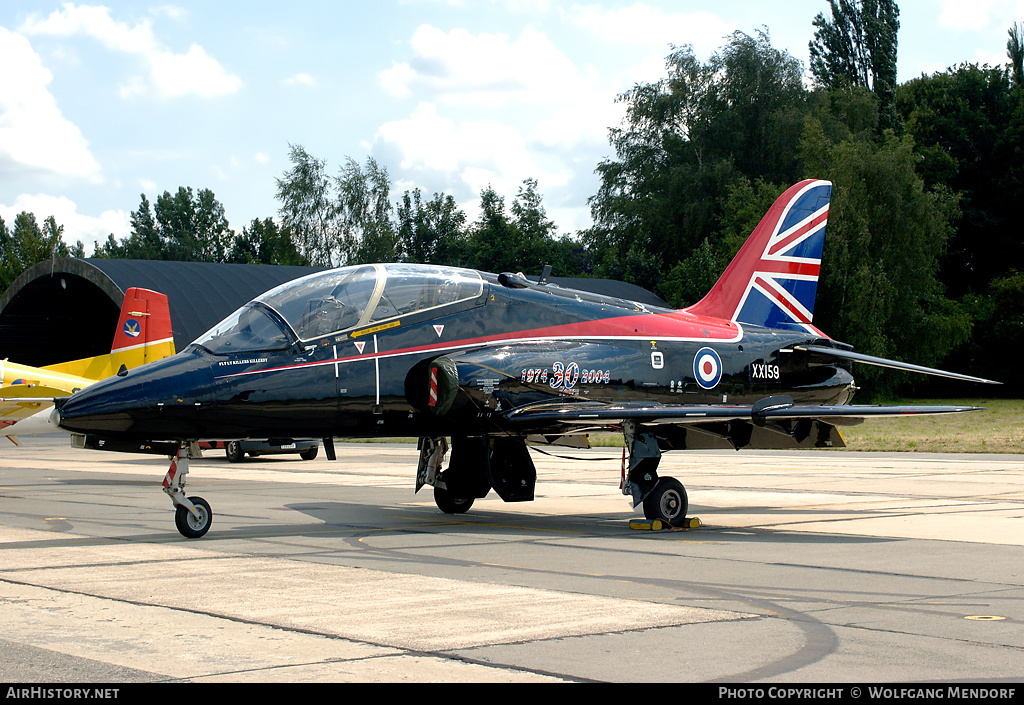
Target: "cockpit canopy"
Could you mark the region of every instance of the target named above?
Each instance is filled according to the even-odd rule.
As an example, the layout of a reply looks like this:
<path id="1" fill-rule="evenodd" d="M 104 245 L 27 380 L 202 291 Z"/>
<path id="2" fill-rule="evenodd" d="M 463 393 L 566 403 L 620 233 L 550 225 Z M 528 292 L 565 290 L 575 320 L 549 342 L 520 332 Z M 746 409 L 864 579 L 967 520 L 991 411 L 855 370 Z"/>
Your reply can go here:
<path id="1" fill-rule="evenodd" d="M 241 308 L 198 339 L 196 343 L 212 352 L 222 354 L 286 349 L 294 340 L 307 341 L 390 319 L 440 308 L 479 297 L 483 293 L 484 282 L 478 271 L 430 265 L 400 264 L 374 264 L 333 269 L 300 278 L 271 290 Z"/>

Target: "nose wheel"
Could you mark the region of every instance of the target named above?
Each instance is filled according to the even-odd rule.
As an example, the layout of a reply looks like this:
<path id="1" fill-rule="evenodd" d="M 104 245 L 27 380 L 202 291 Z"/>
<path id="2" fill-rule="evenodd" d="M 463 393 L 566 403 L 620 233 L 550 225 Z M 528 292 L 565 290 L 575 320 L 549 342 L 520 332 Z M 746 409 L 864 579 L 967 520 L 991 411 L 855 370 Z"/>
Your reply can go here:
<path id="1" fill-rule="evenodd" d="M 212 513 L 209 503 L 199 497 L 191 497 L 192 511 L 183 505 L 178 505 L 175 511 L 175 523 L 179 532 L 186 538 L 200 538 L 206 534 L 212 523 Z"/>
<path id="2" fill-rule="evenodd" d="M 200 497 L 187 498 L 184 491 L 185 477 L 188 473 L 189 449 L 187 444 L 183 444 L 171 459 L 170 467 L 163 481 L 163 490 L 170 497 L 175 508 L 175 525 L 182 536 L 190 539 L 203 537 L 211 527 L 213 514 L 208 502 Z"/>

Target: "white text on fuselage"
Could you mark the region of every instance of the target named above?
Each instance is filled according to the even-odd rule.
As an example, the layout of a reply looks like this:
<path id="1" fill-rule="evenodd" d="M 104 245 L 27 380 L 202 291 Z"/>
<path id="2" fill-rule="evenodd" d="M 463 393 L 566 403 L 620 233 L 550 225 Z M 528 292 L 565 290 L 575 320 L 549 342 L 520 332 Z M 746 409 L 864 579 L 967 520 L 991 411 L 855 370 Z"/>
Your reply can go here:
<path id="1" fill-rule="evenodd" d="M 226 361 L 218 362 L 219 366 L 248 365 L 253 364 L 265 363 L 269 360 L 266 358 L 253 358 L 249 359 Z"/>
<path id="2" fill-rule="evenodd" d="M 751 378 L 755 380 L 780 380 L 780 370 L 779 366 L 775 365 L 755 363 L 751 365 Z"/>

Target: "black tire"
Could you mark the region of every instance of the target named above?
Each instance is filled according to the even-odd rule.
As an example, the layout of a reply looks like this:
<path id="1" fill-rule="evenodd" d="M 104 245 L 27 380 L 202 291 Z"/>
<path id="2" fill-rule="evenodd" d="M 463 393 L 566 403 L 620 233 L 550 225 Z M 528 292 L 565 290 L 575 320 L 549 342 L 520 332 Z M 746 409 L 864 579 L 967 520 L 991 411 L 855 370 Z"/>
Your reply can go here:
<path id="1" fill-rule="evenodd" d="M 207 533 L 212 523 L 212 511 L 209 504 L 203 499 L 199 497 L 191 497 L 190 500 L 199 511 L 200 515 L 198 519 L 184 506 L 178 505 L 175 514 L 175 523 L 178 530 L 183 536 L 190 539 L 202 537 Z"/>
<path id="2" fill-rule="evenodd" d="M 672 526 L 680 525 L 685 518 L 688 508 L 688 499 L 685 489 L 682 484 L 673 478 L 666 477 L 660 479 L 654 490 L 644 499 L 643 504 L 645 517 L 650 520 L 658 519 Z"/>
<path id="3" fill-rule="evenodd" d="M 317 458 L 319 447 L 315 446 L 301 452 L 300 453 L 300 459 L 308 461 Z"/>
<path id="4" fill-rule="evenodd" d="M 441 511 L 447 514 L 464 514 L 471 508 L 474 502 L 474 498 L 465 499 L 453 498 L 447 490 L 436 487 L 434 487 L 434 499 L 437 506 Z"/>
<path id="5" fill-rule="evenodd" d="M 233 463 L 241 462 L 245 456 L 245 452 L 242 450 L 240 442 L 236 441 L 230 441 L 225 447 L 226 458 Z"/>

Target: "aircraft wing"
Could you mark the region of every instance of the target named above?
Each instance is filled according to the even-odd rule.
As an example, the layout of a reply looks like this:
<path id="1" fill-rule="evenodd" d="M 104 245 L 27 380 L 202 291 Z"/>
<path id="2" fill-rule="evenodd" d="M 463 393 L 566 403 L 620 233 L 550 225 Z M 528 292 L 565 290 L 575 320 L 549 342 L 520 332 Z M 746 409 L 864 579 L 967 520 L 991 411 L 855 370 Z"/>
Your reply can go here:
<path id="1" fill-rule="evenodd" d="M 709 422 L 741 420 L 760 425 L 768 421 L 811 419 L 824 421 L 837 425 L 855 423 L 870 418 L 946 414 L 981 410 L 981 407 L 916 405 L 842 405 L 834 406 L 812 405 L 795 405 L 789 397 L 770 397 L 754 405 L 676 405 L 654 404 L 605 404 L 589 402 L 546 403 L 516 409 L 506 414 L 505 420 L 513 427 L 560 423 L 573 426 L 615 425 L 629 420 L 648 425 L 669 424 L 700 424 Z"/>
<path id="2" fill-rule="evenodd" d="M 0 387 L 0 427 L 9 426 L 19 421 L 32 416 L 45 408 L 52 406 L 53 398 L 70 396 L 70 390 L 38 384 L 16 384 Z"/>
<path id="3" fill-rule="evenodd" d="M 671 449 L 761 449 L 840 448 L 846 446 L 838 427 L 858 424 L 869 418 L 943 414 L 980 410 L 976 407 L 900 405 L 896 406 L 852 405 L 829 406 L 819 405 L 796 405 L 790 397 L 782 395 L 764 399 L 753 405 L 683 405 L 639 403 L 609 404 L 570 401 L 540 404 L 518 408 L 507 413 L 504 418 L 509 429 L 542 435 L 549 439 L 610 429 L 632 421 L 647 427 L 660 427 L 654 434 Z"/>
<path id="4" fill-rule="evenodd" d="M 63 388 L 31 384 L 29 385 L 11 385 L 0 388 L 0 401 L 10 399 L 45 399 L 52 401 L 53 398 L 70 396 L 71 391 Z"/>

